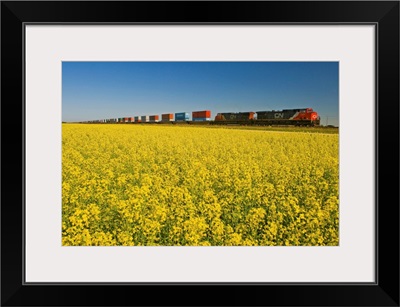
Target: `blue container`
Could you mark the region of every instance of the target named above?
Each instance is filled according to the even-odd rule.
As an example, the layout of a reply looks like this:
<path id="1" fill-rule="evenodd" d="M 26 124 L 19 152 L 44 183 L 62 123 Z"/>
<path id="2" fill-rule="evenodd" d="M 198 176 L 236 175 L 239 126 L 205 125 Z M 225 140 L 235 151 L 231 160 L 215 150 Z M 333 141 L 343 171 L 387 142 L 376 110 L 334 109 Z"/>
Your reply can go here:
<path id="1" fill-rule="evenodd" d="M 209 121 L 212 119 L 210 118 L 193 118 L 193 121 Z"/>
<path id="2" fill-rule="evenodd" d="M 189 113 L 185 112 L 180 112 L 182 113 L 175 113 L 175 121 L 188 121 L 189 119 Z"/>

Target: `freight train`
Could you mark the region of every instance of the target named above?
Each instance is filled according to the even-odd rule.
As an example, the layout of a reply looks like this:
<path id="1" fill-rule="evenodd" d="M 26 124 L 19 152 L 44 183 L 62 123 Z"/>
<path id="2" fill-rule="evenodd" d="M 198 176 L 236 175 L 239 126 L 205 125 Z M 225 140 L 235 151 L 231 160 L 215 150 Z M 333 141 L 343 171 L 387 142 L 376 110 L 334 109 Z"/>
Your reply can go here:
<path id="1" fill-rule="evenodd" d="M 267 111 L 247 112 L 232 112 L 218 113 L 212 121 L 210 110 L 198 111 L 192 111 L 192 119 L 191 121 L 188 112 L 175 113 L 175 121 L 174 118 L 174 113 L 162 114 L 160 119 L 159 115 L 143 116 L 128 117 L 108 119 L 90 121 L 82 123 L 169 123 L 176 124 L 180 123 L 195 124 L 224 125 L 253 125 L 270 126 L 274 125 L 287 126 L 320 126 L 320 116 L 311 108 L 300 108 L 298 109 L 288 109 Z"/>

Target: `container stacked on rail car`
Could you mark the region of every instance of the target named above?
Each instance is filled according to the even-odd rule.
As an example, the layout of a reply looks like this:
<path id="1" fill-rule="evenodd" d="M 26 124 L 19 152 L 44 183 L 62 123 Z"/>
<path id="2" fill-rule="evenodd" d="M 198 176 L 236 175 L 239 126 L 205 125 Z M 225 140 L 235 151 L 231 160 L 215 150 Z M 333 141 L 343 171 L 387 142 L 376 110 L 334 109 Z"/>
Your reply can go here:
<path id="1" fill-rule="evenodd" d="M 192 121 L 210 121 L 211 119 L 211 111 L 209 110 L 206 110 L 202 111 L 193 111 L 192 114 Z"/>
<path id="2" fill-rule="evenodd" d="M 161 121 L 164 122 L 169 122 L 173 121 L 173 117 L 174 117 L 172 113 L 167 113 L 169 114 L 162 114 L 161 117 Z"/>
<path id="3" fill-rule="evenodd" d="M 181 112 L 179 113 L 175 113 L 175 122 L 185 121 L 189 121 L 190 120 L 189 113 L 185 112 Z"/>
<path id="4" fill-rule="evenodd" d="M 149 116 L 141 116 L 141 122 L 149 122 Z"/>
<path id="5" fill-rule="evenodd" d="M 152 115 L 150 116 L 149 117 L 149 122 L 159 122 L 159 115 Z"/>
<path id="6" fill-rule="evenodd" d="M 123 120 L 124 123 L 134 122 L 134 118 L 132 117 L 124 117 Z"/>

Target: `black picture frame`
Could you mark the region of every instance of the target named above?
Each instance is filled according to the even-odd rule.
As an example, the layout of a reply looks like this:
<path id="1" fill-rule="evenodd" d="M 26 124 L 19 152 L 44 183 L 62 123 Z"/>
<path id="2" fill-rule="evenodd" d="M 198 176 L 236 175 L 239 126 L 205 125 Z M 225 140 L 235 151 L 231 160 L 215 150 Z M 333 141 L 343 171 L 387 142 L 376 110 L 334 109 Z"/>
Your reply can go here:
<path id="1" fill-rule="evenodd" d="M 399 1 L 198 1 L 37 1 L 1 1 L 1 197 L 1 306 L 8 306 L 227 306 L 399 306 L 399 91 Z M 187 284 L 43 284 L 37 285 L 24 283 L 24 242 L 23 238 L 24 220 L 24 138 L 24 24 L 32 22 L 47 24 L 56 23 L 171 23 L 178 24 L 197 23 L 233 24 L 242 23 L 316 24 L 372 24 L 376 26 L 376 152 L 376 243 L 376 283 L 360 284 L 345 283 L 331 284 L 264 284 L 260 283 L 242 284 L 195 283 Z"/>

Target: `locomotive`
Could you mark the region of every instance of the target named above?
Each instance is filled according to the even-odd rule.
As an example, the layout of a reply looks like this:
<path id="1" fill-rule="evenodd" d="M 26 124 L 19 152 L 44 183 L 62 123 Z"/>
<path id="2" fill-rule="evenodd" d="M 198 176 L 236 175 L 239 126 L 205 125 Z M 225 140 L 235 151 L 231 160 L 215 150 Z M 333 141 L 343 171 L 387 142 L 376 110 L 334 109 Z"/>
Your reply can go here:
<path id="1" fill-rule="evenodd" d="M 240 112 L 236 113 L 218 113 L 215 117 L 215 121 L 234 121 L 253 120 L 254 118 L 255 112 Z"/>
<path id="2" fill-rule="evenodd" d="M 318 126 L 320 123 L 320 118 L 317 113 L 311 108 L 303 108 L 301 109 L 285 109 L 277 111 L 276 110 L 268 111 L 225 113 L 218 113 L 215 117 L 214 123 L 219 124 L 240 124 L 263 125 L 280 125 L 311 126 Z"/>

